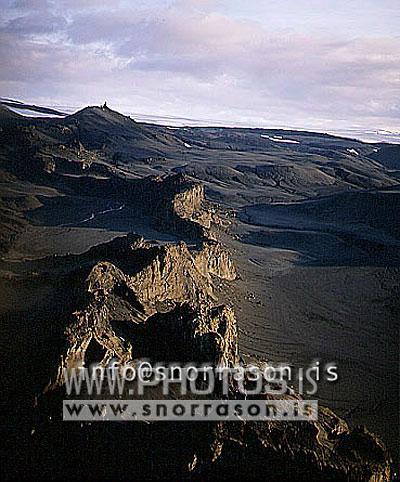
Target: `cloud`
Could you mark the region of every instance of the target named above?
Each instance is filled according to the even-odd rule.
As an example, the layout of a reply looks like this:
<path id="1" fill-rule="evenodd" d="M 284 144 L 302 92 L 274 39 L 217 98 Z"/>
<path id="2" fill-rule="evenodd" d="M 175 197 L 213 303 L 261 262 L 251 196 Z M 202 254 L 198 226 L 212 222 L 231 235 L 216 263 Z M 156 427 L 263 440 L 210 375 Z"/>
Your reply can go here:
<path id="1" fill-rule="evenodd" d="M 32 14 L 14 18 L 8 21 L 2 30 L 6 32 L 27 36 L 34 34 L 56 33 L 61 31 L 67 26 L 67 22 L 65 18 L 61 16 L 55 15 L 49 12 L 42 12 L 40 13 L 36 12 Z"/>
<path id="2" fill-rule="evenodd" d="M 49 1 L 47 0 L 15 0 L 12 4 L 12 5 L 15 9 L 24 10 L 30 10 L 34 11 L 48 9 L 51 5 Z"/>
<path id="3" fill-rule="evenodd" d="M 85 2 L 65 1 L 66 7 L 62 10 L 43 2 L 43 11 L 8 16 L 0 30 L 2 37 L 0 52 L 3 68 L 0 74 L 1 87 L 11 96 L 21 92 L 41 97 L 55 95 L 54 100 L 86 104 L 89 100 L 85 97 L 90 83 L 90 95 L 102 101 L 105 97 L 126 108 L 149 113 L 191 116 L 257 123 L 273 122 L 308 127 L 325 123 L 351 126 L 356 124 L 368 127 L 390 127 L 398 123 L 400 90 L 400 36 L 369 37 L 367 32 L 361 37 L 306 32 L 278 31 L 261 19 L 231 15 L 231 10 L 225 9 L 222 1 L 191 0 L 186 2 L 161 0 L 131 4 L 116 1 L 107 3 L 89 0 Z M 34 1 L 19 0 L 19 8 L 30 8 Z"/>

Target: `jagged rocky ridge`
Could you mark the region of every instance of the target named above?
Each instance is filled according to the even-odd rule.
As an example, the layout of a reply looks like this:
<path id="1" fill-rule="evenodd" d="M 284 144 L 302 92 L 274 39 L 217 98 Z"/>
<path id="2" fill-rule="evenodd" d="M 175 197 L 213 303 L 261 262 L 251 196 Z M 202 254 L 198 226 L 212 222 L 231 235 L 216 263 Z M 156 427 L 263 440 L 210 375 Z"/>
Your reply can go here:
<path id="1" fill-rule="evenodd" d="M 159 189 L 150 192 L 146 208 L 155 212 L 166 230 L 190 237 L 195 244 L 189 245 L 184 242 L 162 246 L 145 242 L 141 237 L 130 235 L 93 248 L 82 257 L 93 260 L 81 292 L 79 306 L 66 330 L 66 348 L 61 357 L 57 373 L 46 389 L 45 403 L 63 391 L 63 369 L 95 361 L 105 365 L 113 358 L 125 363 L 137 358 L 149 358 L 154 361 L 207 362 L 217 365 L 236 365 L 240 360 L 236 317 L 231 306 L 218 305 L 218 293 L 213 280 L 233 281 L 237 273 L 229 253 L 221 243 L 210 237 L 210 228 L 217 217 L 204 209 L 204 189 L 179 175 L 171 178 L 143 181 L 159 183 Z M 132 465 L 132 470 L 140 468 L 140 478 L 160 478 L 160 474 L 195 479 L 229 479 L 233 465 L 236 477 L 276 480 L 363 480 L 378 481 L 391 480 L 390 461 L 382 443 L 365 429 L 350 430 L 346 423 L 327 408 L 320 408 L 319 421 L 290 423 L 274 422 L 224 422 L 209 424 L 167 424 L 169 429 L 153 424 L 145 427 L 129 424 L 123 428 L 117 426 L 105 429 L 85 426 L 86 430 L 101 440 L 106 436 L 124 440 L 126 445 L 122 451 L 130 456 L 131 462 L 121 460 L 121 464 Z M 73 427 L 69 435 L 71 444 L 80 438 Z M 96 468 L 107 472 L 106 461 L 98 460 Z M 232 385 L 231 397 L 241 397 Z M 97 347 L 95 358 L 90 348 Z M 165 448 L 168 444 L 174 445 L 175 449 Z M 175 456 L 172 463 L 170 449 Z"/>

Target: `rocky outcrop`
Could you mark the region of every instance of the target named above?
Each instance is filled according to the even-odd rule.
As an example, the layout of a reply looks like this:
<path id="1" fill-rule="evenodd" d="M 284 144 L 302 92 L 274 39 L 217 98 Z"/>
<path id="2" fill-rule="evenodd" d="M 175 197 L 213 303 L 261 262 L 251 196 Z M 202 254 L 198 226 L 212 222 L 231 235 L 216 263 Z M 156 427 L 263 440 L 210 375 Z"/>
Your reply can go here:
<path id="1" fill-rule="evenodd" d="M 218 304 L 218 293 L 213 281 L 216 277 L 228 281 L 235 280 L 236 270 L 228 251 L 217 241 L 203 238 L 207 232 L 202 228 L 195 250 L 182 241 L 175 244 L 160 245 L 148 243 L 138 236 L 130 235 L 93 248 L 80 257 L 86 262 L 94 261 L 86 278 L 79 307 L 66 331 L 67 343 L 66 349 L 60 360 L 57 375 L 46 391 L 53 392 L 64 385 L 64 368 L 70 369 L 95 362 L 105 366 L 113 358 L 124 364 L 143 357 L 154 362 L 207 363 L 217 367 L 237 366 L 240 362 L 237 321 L 232 307 Z M 180 477 L 204 480 L 229 479 L 234 465 L 236 476 L 246 479 L 291 480 L 294 473 L 297 480 L 353 480 L 390 481 L 390 460 L 382 443 L 364 429 L 351 430 L 345 422 L 328 409 L 321 407 L 318 421 L 296 422 L 221 422 L 194 426 L 191 441 L 186 441 L 185 456 L 179 456 L 168 470 Z M 160 181 L 161 191 L 151 194 L 153 205 L 163 202 L 165 222 L 181 231 L 182 223 L 199 226 L 193 219 L 202 208 L 204 193 L 201 189 L 191 186 L 187 189 L 186 181 L 176 177 Z M 153 436 L 157 431 L 156 425 L 151 425 L 146 436 L 152 440 L 151 455 L 155 461 L 144 475 L 149 479 L 158 476 L 163 469 L 164 443 Z M 133 427 L 128 433 L 133 452 L 144 435 Z M 241 400 L 245 397 L 232 380 L 228 397 Z M 177 437 L 170 442 L 179 446 L 182 429 L 174 428 Z M 287 393 L 283 398 L 300 398 L 295 393 Z M 214 397 L 220 396 L 217 383 Z M 98 351 L 93 355 L 94 346 Z"/>
<path id="2" fill-rule="evenodd" d="M 136 293 L 147 314 L 157 313 L 157 304 L 166 302 L 179 303 L 187 302 L 195 306 L 208 305 L 215 298 L 209 272 L 199 272 L 194 259 L 185 243 L 182 242 L 176 245 L 168 245 L 159 248 L 152 262 L 141 271 L 130 278 L 129 285 Z"/>
<path id="3" fill-rule="evenodd" d="M 212 307 L 217 299 L 213 282 L 213 276 L 229 279 L 234 275 L 233 264 L 226 250 L 217 243 L 205 244 L 203 250 L 192 253 L 184 242 L 162 246 L 151 245 L 133 234 L 90 249 L 86 257 L 103 257 L 111 260 L 114 252 L 114 263 L 107 261 L 96 262 L 87 277 L 82 295 L 82 308 L 73 314 L 74 319 L 66 331 L 68 345 L 65 353 L 61 358 L 57 376 L 50 388 L 63 385 L 63 370 L 87 365 L 86 352 L 91 344 L 97 343 L 102 351 L 102 358 L 95 361 L 104 366 L 114 357 L 123 364 L 143 354 L 141 347 L 135 347 L 135 340 L 126 341 L 116 334 L 112 325 L 120 321 L 151 326 L 146 332 L 150 338 L 155 321 L 151 317 L 158 314 L 157 320 L 159 332 L 165 331 L 163 324 L 170 316 L 162 316 L 167 313 L 174 314 L 174 309 L 187 305 L 189 309 L 181 311 L 180 322 L 168 321 L 172 327 L 166 335 L 179 344 L 185 344 L 185 359 L 202 361 L 207 360 L 216 364 L 232 365 L 238 361 L 236 320 L 232 309 L 226 306 Z M 113 263 L 128 265 L 133 272 L 127 275 Z M 222 259 L 212 261 L 213 256 Z M 158 355 L 153 352 L 153 358 Z"/>
<path id="4" fill-rule="evenodd" d="M 192 219 L 201 208 L 201 206 L 204 200 L 204 186 L 200 184 L 193 184 L 190 188 L 183 191 L 175 195 L 173 202 L 173 208 L 177 215 L 185 219 Z M 181 175 L 176 179 L 184 179 Z"/>
<path id="5" fill-rule="evenodd" d="M 205 198 L 204 193 L 204 186 L 200 184 L 192 184 L 190 187 L 175 195 L 172 202 L 172 209 L 175 214 L 181 218 L 195 222 L 208 229 L 211 228 L 212 216 L 209 212 L 201 208 Z"/>
<path id="6" fill-rule="evenodd" d="M 138 323 L 144 321 L 144 316 L 137 307 L 137 302 L 127 285 L 127 279 L 123 272 L 109 262 L 100 262 L 92 269 L 86 281 L 85 292 L 86 304 L 83 309 L 75 312 L 73 322 L 66 328 L 67 346 L 66 352 L 61 357 L 57 375 L 55 381 L 50 383 L 48 389 L 53 389 L 64 384 L 64 369 L 68 370 L 87 365 L 86 353 L 90 344 L 97 343 L 101 348 L 103 352 L 102 358 L 95 361 L 105 367 L 112 358 L 116 358 L 122 363 L 126 363 L 132 359 L 132 347 L 130 343 L 126 342 L 116 335 L 109 321 L 117 319 L 129 320 L 134 323 Z"/>
<path id="7" fill-rule="evenodd" d="M 192 181 L 182 174 L 176 174 L 164 177 L 157 177 L 153 182 L 158 183 L 150 191 L 155 197 L 149 200 L 149 207 L 156 206 L 157 210 L 151 211 L 157 216 L 160 227 L 190 238 L 197 240 L 206 239 L 210 237 L 210 227 L 215 218 L 209 210 L 205 208 L 204 187 L 200 184 Z"/>
<path id="8" fill-rule="evenodd" d="M 238 340 L 238 329 L 234 311 L 230 306 L 222 305 L 211 309 L 207 312 L 207 316 L 200 316 L 196 318 L 196 323 L 192 325 L 191 334 L 191 338 L 194 346 L 193 353 L 193 360 L 200 362 L 206 361 L 210 363 L 214 366 L 223 367 L 234 367 L 239 363 Z"/>
<path id="9" fill-rule="evenodd" d="M 350 481 L 391 481 L 391 469 L 387 452 L 380 440 L 361 427 L 351 431 L 346 423 L 327 408 L 320 406 L 318 422 L 268 422 L 218 423 L 214 430 L 215 437 L 208 454 L 196 454 L 191 468 L 195 477 L 225 480 L 233 465 L 238 479 L 253 480 L 265 479 L 275 481 L 289 480 Z"/>
<path id="10" fill-rule="evenodd" d="M 194 257 L 196 265 L 200 272 L 204 274 L 208 273 L 228 281 L 232 281 L 236 279 L 237 275 L 236 269 L 229 252 L 222 244 L 211 240 L 203 243 L 202 248 L 199 252 L 195 253 Z"/>

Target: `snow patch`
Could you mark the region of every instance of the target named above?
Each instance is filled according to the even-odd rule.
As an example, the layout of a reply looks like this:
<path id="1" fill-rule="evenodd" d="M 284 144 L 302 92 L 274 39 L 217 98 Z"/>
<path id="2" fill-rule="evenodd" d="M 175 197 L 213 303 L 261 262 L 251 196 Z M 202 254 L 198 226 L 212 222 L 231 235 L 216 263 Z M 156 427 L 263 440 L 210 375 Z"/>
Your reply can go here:
<path id="1" fill-rule="evenodd" d="M 285 143 L 300 144 L 300 142 L 295 140 L 289 139 L 285 139 L 280 136 L 273 136 L 273 137 L 266 135 L 261 134 L 261 137 L 276 142 Z"/>
<path id="2" fill-rule="evenodd" d="M 347 152 L 351 154 L 360 155 L 360 153 L 356 150 L 352 148 L 348 149 L 347 148 Z"/>

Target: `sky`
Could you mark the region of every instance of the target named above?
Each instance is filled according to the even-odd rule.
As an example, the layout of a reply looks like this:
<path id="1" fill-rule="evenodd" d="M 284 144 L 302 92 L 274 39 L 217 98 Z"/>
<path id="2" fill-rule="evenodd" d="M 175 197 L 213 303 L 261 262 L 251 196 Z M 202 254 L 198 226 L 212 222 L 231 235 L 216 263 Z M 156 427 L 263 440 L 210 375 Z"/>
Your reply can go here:
<path id="1" fill-rule="evenodd" d="M 400 130 L 400 0 L 88 0 L 0 0 L 0 96 L 41 104 L 65 107 L 72 110 L 88 105 L 98 105 L 106 100 L 109 106 L 119 111 L 159 116 L 183 117 L 213 123 L 267 127 L 292 127 L 325 130 L 348 128 Z"/>

